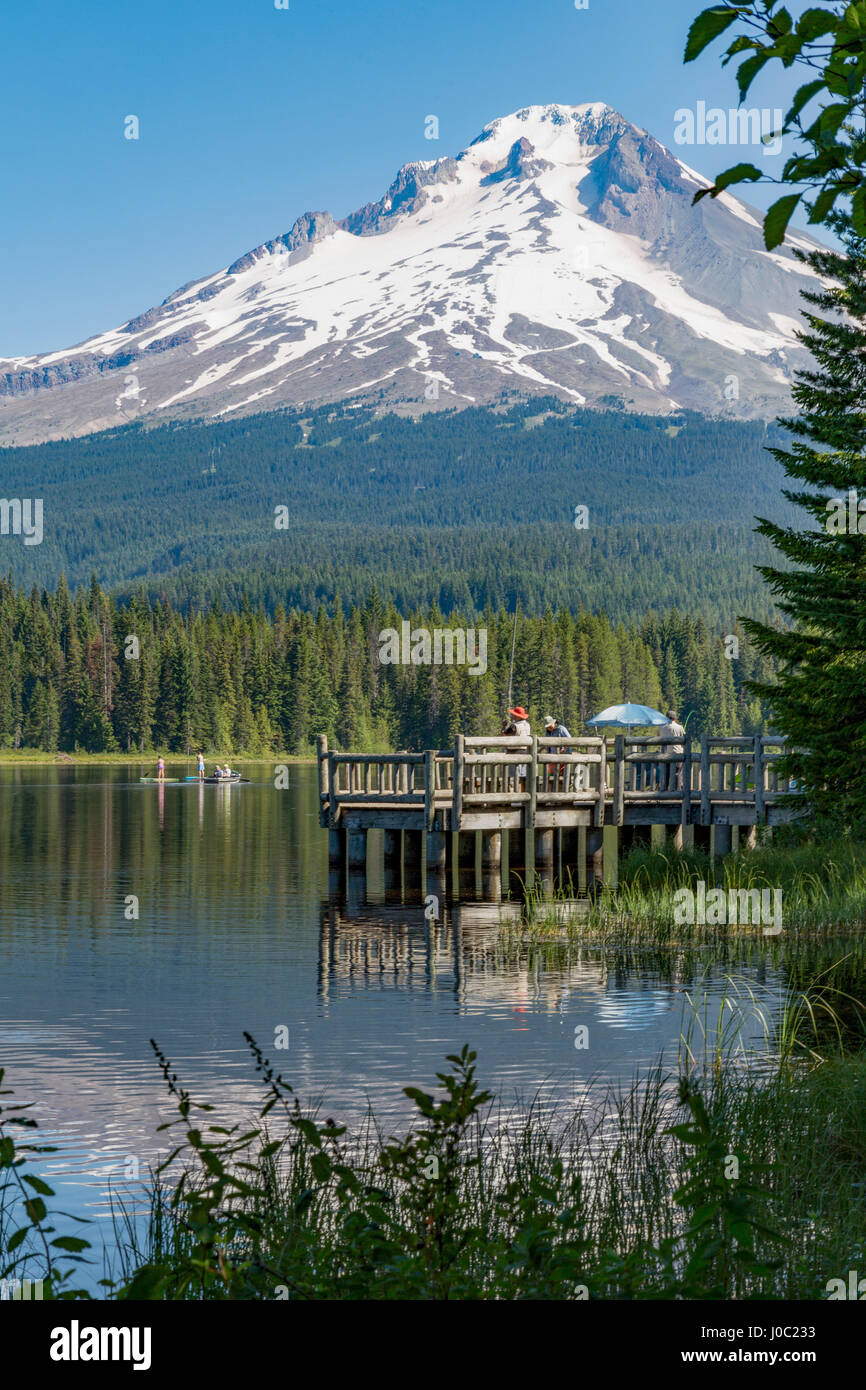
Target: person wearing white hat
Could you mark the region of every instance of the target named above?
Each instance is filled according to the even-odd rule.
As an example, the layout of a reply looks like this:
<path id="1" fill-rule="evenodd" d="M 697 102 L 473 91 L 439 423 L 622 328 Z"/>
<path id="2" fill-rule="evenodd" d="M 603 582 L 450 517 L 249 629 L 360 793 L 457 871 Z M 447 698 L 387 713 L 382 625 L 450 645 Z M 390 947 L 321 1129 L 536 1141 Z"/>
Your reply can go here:
<path id="1" fill-rule="evenodd" d="M 557 737 L 570 738 L 571 736 L 567 728 L 559 721 L 548 715 L 544 721 L 545 733 L 547 737 Z"/>
<path id="2" fill-rule="evenodd" d="M 544 721 L 545 737 L 555 737 L 570 738 L 571 736 L 568 730 L 562 722 L 555 719 L 551 716 L 547 716 Z M 562 778 L 566 770 L 566 764 L 560 764 L 558 768 L 558 777 L 557 781 Z M 560 748 L 555 750 L 552 749 L 549 751 L 564 752 L 564 749 Z"/>

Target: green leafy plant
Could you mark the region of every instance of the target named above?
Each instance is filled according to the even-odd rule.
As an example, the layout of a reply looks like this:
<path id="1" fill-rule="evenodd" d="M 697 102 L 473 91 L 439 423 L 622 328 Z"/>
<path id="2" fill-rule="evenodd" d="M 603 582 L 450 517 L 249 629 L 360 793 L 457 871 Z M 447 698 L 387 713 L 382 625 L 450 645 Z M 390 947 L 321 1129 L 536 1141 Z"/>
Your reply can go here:
<path id="1" fill-rule="evenodd" d="M 738 59 L 736 76 L 740 102 L 744 101 L 759 73 L 771 62 L 779 62 L 785 70 L 804 67 L 816 74 L 796 89 L 778 135 L 794 134 L 798 143 L 778 179 L 772 179 L 751 163 L 740 163 L 719 174 L 712 188 L 698 191 L 695 201 L 707 195 L 715 197 L 726 188 L 745 182 L 772 182 L 799 187 L 799 191 L 783 194 L 767 211 L 764 221 L 764 240 L 769 250 L 781 243 L 793 213 L 811 190 L 815 196 L 808 205 L 810 223 L 825 223 L 841 198 L 849 209 L 856 233 L 866 237 L 866 132 L 864 128 L 864 93 L 866 89 L 866 0 L 836 0 L 807 8 L 795 20 L 780 0 L 749 0 L 745 3 L 718 3 L 702 11 L 690 26 L 684 57 L 686 63 L 695 60 L 707 47 L 736 24 L 738 31 L 721 58 L 724 65 Z M 816 103 L 818 111 L 808 120 L 804 113 Z"/>
<path id="2" fill-rule="evenodd" d="M 4 1103 L 4 1098 L 13 1095 L 13 1090 L 0 1089 L 0 1281 L 12 1281 L 36 1277 L 42 1280 L 42 1299 L 71 1299 L 87 1297 L 85 1290 L 71 1288 L 69 1282 L 74 1264 L 83 1262 L 90 1244 L 86 1239 L 71 1235 L 57 1235 L 55 1226 L 50 1224 L 45 1199 L 55 1196 L 54 1188 L 29 1169 L 29 1165 L 55 1152 L 54 1147 L 35 1142 L 24 1134 L 36 1130 L 38 1122 L 26 1113 L 33 1105 Z M 83 1220 L 66 1213 L 58 1213 L 74 1222 L 83 1224 Z M 71 1262 L 67 1269 L 56 1263 L 65 1256 Z M 0 1068 L 0 1088 L 5 1075 L 4 1069 Z"/>

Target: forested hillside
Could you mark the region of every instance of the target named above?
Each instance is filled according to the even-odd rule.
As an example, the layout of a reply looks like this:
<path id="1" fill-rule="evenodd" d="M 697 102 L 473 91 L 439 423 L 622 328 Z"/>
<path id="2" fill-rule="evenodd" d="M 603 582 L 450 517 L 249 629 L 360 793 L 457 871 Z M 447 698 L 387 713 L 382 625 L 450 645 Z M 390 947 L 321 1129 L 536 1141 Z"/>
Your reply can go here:
<path id="1" fill-rule="evenodd" d="M 769 558 L 766 542 L 752 534 L 755 513 L 785 519 L 790 509 L 779 498 L 780 468 L 765 450 L 774 428 L 686 414 L 676 419 L 576 410 L 551 399 L 497 411 L 429 412 L 416 420 L 352 409 L 258 416 L 221 424 L 122 429 L 65 442 L 1 451 L 4 496 L 44 499 L 44 540 L 28 547 L 17 536 L 0 537 L 0 565 L 17 583 L 54 585 L 64 572 L 72 588 L 96 575 L 102 585 L 167 597 L 178 607 L 240 604 L 245 594 L 272 615 L 279 603 L 311 609 L 336 597 L 361 605 L 372 587 L 401 607 L 438 605 L 444 610 L 507 606 L 541 615 L 547 606 L 605 612 L 615 621 L 636 622 L 645 612 L 678 606 L 728 630 L 739 611 L 765 616 L 768 598 L 752 566 Z M 574 529 L 576 506 L 588 507 L 587 528 Z"/>
<path id="2" fill-rule="evenodd" d="M 178 611 L 167 603 L 140 596 L 120 605 L 95 582 L 73 597 L 64 581 L 53 591 L 22 591 L 0 580 L 0 746 L 55 750 L 124 751 L 160 749 L 182 754 L 201 745 L 208 753 L 310 752 L 317 734 L 326 733 L 332 745 L 358 749 L 447 746 L 457 733 L 498 732 L 507 687 L 512 631 L 511 615 L 491 609 L 476 620 L 455 612 L 447 623 L 487 630 L 487 670 L 474 676 L 466 665 L 379 665 L 380 632 L 407 620 L 430 629 L 446 625 L 438 610 L 399 611 L 373 593 L 364 605 L 313 613 L 277 606 L 273 617 L 244 603 L 239 610 Z M 743 641 L 738 661 L 727 660 L 721 632 L 709 630 L 702 620 L 672 613 L 613 628 L 605 617 L 562 609 L 519 621 L 513 697 L 526 705 L 536 726 L 546 713 L 563 719 L 576 734 L 587 716 L 625 697 L 663 707 L 673 702 L 695 735 L 705 728 L 719 735 L 761 728 L 762 710 L 744 694 L 743 680 L 768 670 Z"/>

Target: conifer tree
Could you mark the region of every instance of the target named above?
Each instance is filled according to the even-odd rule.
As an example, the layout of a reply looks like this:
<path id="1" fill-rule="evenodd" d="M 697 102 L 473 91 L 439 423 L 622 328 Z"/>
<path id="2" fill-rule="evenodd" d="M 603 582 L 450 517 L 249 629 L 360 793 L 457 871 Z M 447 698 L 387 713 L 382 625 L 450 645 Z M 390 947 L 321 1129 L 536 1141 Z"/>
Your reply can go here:
<path id="1" fill-rule="evenodd" d="M 779 628 L 744 618 L 743 625 L 761 652 L 779 661 L 777 682 L 754 682 L 753 690 L 771 703 L 775 728 L 791 740 L 784 767 L 800 782 L 804 799 L 815 815 L 831 815 L 838 824 L 866 826 L 866 244 L 842 215 L 831 219 L 843 249 L 794 253 L 829 283 L 803 296 L 811 307 L 800 339 L 813 355 L 816 369 L 799 372 L 792 392 L 800 414 L 783 422 L 793 438 L 789 448 L 771 450 L 796 485 L 783 493 L 812 518 L 804 530 L 759 518 L 758 531 L 770 540 L 788 565 L 759 567 L 789 625 Z"/>

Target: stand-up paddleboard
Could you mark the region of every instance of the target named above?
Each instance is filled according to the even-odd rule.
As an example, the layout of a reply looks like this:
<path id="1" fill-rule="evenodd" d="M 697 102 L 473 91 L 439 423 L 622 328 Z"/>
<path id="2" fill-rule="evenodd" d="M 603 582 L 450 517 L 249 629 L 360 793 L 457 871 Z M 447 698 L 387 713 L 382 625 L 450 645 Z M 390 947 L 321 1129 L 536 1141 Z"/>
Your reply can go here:
<path id="1" fill-rule="evenodd" d="M 183 785 L 186 779 L 176 778 L 168 778 L 160 779 L 156 777 L 139 777 L 139 783 L 151 784 L 170 785 L 174 784 L 179 785 Z"/>

